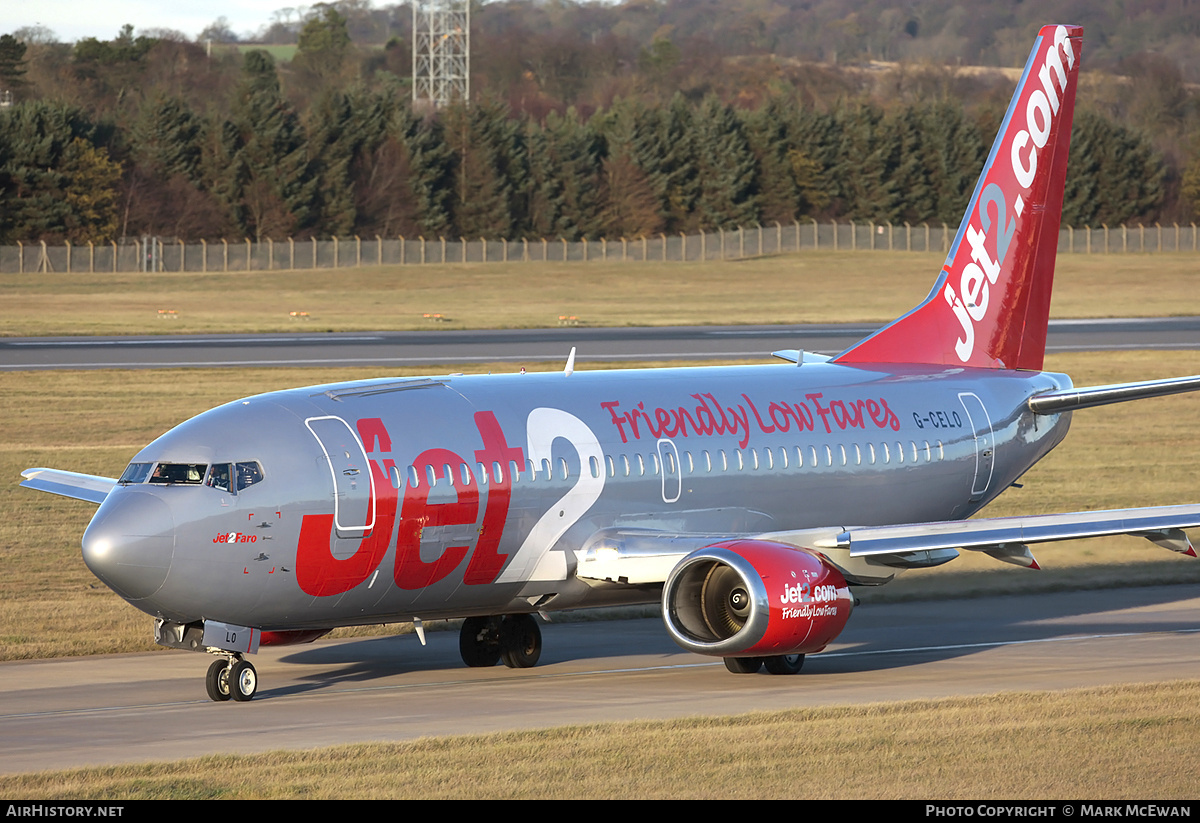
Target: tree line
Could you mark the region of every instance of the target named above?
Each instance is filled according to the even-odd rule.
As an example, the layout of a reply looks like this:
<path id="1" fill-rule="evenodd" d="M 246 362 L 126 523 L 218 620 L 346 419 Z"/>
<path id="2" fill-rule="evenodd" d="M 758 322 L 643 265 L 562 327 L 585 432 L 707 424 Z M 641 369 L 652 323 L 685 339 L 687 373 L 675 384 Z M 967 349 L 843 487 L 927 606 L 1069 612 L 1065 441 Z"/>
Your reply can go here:
<path id="1" fill-rule="evenodd" d="M 19 90 L 17 104 L 0 112 L 0 242 L 100 242 L 146 234 L 184 239 L 361 236 L 616 238 L 808 219 L 957 224 L 1003 113 L 1004 94 L 983 94 L 983 103 L 968 108 L 948 91 L 945 74 L 916 72 L 895 81 L 902 91 L 941 83 L 940 93 L 904 93 L 882 99 L 848 91 L 821 97 L 813 92 L 843 81 L 826 77 L 742 80 L 747 94 L 690 86 L 678 74 L 687 59 L 668 39 L 658 38 L 629 69 L 613 68 L 615 78 L 634 79 L 603 105 L 545 105 L 544 90 L 524 98 L 536 76 L 502 87 L 492 84 L 470 105 L 455 104 L 435 112 L 415 111 L 409 100 L 407 54 L 400 45 L 356 55 L 345 15 L 328 5 L 311 16 L 300 30 L 294 55 L 282 64 L 263 49 L 210 56 L 200 45 L 166 37 L 136 36 L 128 26 L 112 41 L 85 40 L 68 49 L 0 36 L 0 84 Z M 1075 225 L 1132 222 L 1161 214 L 1179 176 L 1151 140 L 1100 105 L 1083 105 L 1076 114 L 1063 223 Z M 56 79 L 58 94 L 37 94 L 48 76 Z"/>

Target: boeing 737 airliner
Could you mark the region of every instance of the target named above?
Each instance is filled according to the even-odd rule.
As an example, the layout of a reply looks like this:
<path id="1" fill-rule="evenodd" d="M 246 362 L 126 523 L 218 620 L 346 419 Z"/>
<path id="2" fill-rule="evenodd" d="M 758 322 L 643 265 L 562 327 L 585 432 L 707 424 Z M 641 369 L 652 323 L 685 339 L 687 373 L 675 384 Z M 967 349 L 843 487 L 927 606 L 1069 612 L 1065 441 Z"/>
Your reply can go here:
<path id="1" fill-rule="evenodd" d="M 465 617 L 460 648 L 467 666 L 533 666 L 542 648 L 534 612 L 659 601 L 667 630 L 680 647 L 723 659 L 731 672 L 792 673 L 839 634 L 851 614 L 851 587 L 882 585 L 902 571 L 944 564 L 966 549 L 1024 566 L 1035 566 L 1030 544 L 1112 534 L 1137 534 L 1171 550 L 1195 555 L 1183 529 L 1200 525 L 1200 505 L 967 521 L 1064 438 L 1074 409 L 1200 389 L 1200 377 L 1075 390 L 1066 375 L 1042 371 L 1082 37 L 1078 26 L 1042 28 L 935 286 L 919 307 L 832 359 L 785 350 L 774 365 L 591 372 L 564 372 L 370 380 L 257 395 L 215 408 L 177 426 L 140 451 L 118 479 L 31 468 L 21 485 L 100 504 L 83 538 L 83 560 L 106 585 L 153 618 L 159 644 L 216 655 L 205 682 L 211 699 L 249 701 L 257 689 L 257 673 L 246 657 L 265 644 L 308 641 L 340 626 Z"/>

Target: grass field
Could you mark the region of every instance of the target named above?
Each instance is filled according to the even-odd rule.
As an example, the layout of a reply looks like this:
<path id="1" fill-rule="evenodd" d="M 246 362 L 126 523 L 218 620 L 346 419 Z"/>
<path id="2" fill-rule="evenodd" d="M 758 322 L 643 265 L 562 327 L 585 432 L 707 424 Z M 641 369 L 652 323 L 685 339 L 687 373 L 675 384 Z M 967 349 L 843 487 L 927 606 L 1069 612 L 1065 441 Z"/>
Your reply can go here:
<path id="1" fill-rule="evenodd" d="M 332 270 L 219 274 L 33 274 L 0 276 L 0 334 L 11 336 L 244 332 L 390 330 L 429 328 L 503 328 L 556 326 L 560 316 L 576 316 L 586 325 L 694 325 L 887 321 L 925 298 L 945 258 L 937 254 L 892 252 L 808 252 L 739 261 L 696 263 L 524 263 L 372 267 Z M 1185 254 L 1129 255 L 1060 256 L 1052 311 L 1054 317 L 1153 316 L 1200 313 L 1194 294 L 1200 256 Z M 430 324 L 424 314 L 441 314 L 444 321 Z M 291 312 L 307 312 L 307 320 L 292 319 Z M 160 319 L 160 311 L 174 311 L 173 320 Z"/>
<path id="2" fill-rule="evenodd" d="M 903 798 L 989 801 L 1074 799 L 1191 800 L 1196 794 L 1195 762 L 1200 754 L 1200 682 L 1183 682 L 1049 693 L 1007 693 L 984 697 L 823 708 L 672 721 L 598 725 L 241 756 L 208 757 L 185 761 L 6 777 L 0 787 L 1 799 L 229 799 L 284 798 L 561 799 L 565 798 L 888 799 Z"/>

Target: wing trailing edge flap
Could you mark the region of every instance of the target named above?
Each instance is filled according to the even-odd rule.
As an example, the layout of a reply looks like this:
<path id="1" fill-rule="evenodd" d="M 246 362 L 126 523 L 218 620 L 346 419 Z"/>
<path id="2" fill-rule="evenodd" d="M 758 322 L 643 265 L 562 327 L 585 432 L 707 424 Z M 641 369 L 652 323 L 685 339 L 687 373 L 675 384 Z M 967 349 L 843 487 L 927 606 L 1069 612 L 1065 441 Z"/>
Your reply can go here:
<path id="1" fill-rule="evenodd" d="M 98 504 L 102 503 L 117 483 L 116 479 L 61 470 L 45 468 L 32 468 L 21 472 L 25 480 L 19 484 L 23 487 Z"/>
<path id="2" fill-rule="evenodd" d="M 956 549 L 984 552 L 1002 561 L 1033 568 L 1038 566 L 1028 548 L 1029 544 L 1127 534 L 1145 538 L 1164 548 L 1195 557 L 1196 553 L 1183 529 L 1200 527 L 1200 505 L 1189 505 L 1139 508 L 1099 511 L 855 528 L 847 528 L 835 537 L 814 540 L 813 548 L 847 550 L 852 558 L 882 558 L 923 551 L 934 552 Z"/>

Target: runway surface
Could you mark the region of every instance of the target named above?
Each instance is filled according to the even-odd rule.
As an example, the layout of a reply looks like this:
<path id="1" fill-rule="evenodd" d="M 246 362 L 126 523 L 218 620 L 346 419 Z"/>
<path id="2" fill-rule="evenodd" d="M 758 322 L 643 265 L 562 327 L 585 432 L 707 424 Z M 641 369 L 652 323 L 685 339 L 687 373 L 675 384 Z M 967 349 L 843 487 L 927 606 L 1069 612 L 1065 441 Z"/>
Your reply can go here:
<path id="1" fill-rule="evenodd" d="M 426 649 L 413 636 L 326 642 L 264 651 L 253 659 L 260 676 L 260 693 L 251 703 L 212 703 L 204 696 L 205 655 L 183 652 L 0 663 L 0 774 L 78 766 L 186 758 L 212 753 L 237 753 L 613 721 L 737 713 L 814 706 L 1070 688 L 1200 677 L 1200 592 L 1192 585 L 948 601 L 869 605 L 858 608 L 845 632 L 825 654 L 810 656 L 799 676 L 732 675 L 716 660 L 685 653 L 673 645 L 658 619 L 545 625 L 542 663 L 529 670 L 466 669 L 458 659 L 456 632 L 430 632 Z"/>
<path id="2" fill-rule="evenodd" d="M 116 337 L 0 338 L 0 370 L 268 366 L 468 366 L 474 363 L 506 362 L 515 364 L 565 360 L 572 346 L 577 348 L 577 362 L 670 359 L 674 360 L 766 358 L 775 350 L 796 349 L 829 354 L 840 352 L 875 330 L 874 324 L 817 324 L 811 325 L 585 328 L 455 331 Z M 1047 352 L 1136 349 L 1200 349 L 1200 317 L 1051 320 Z"/>

